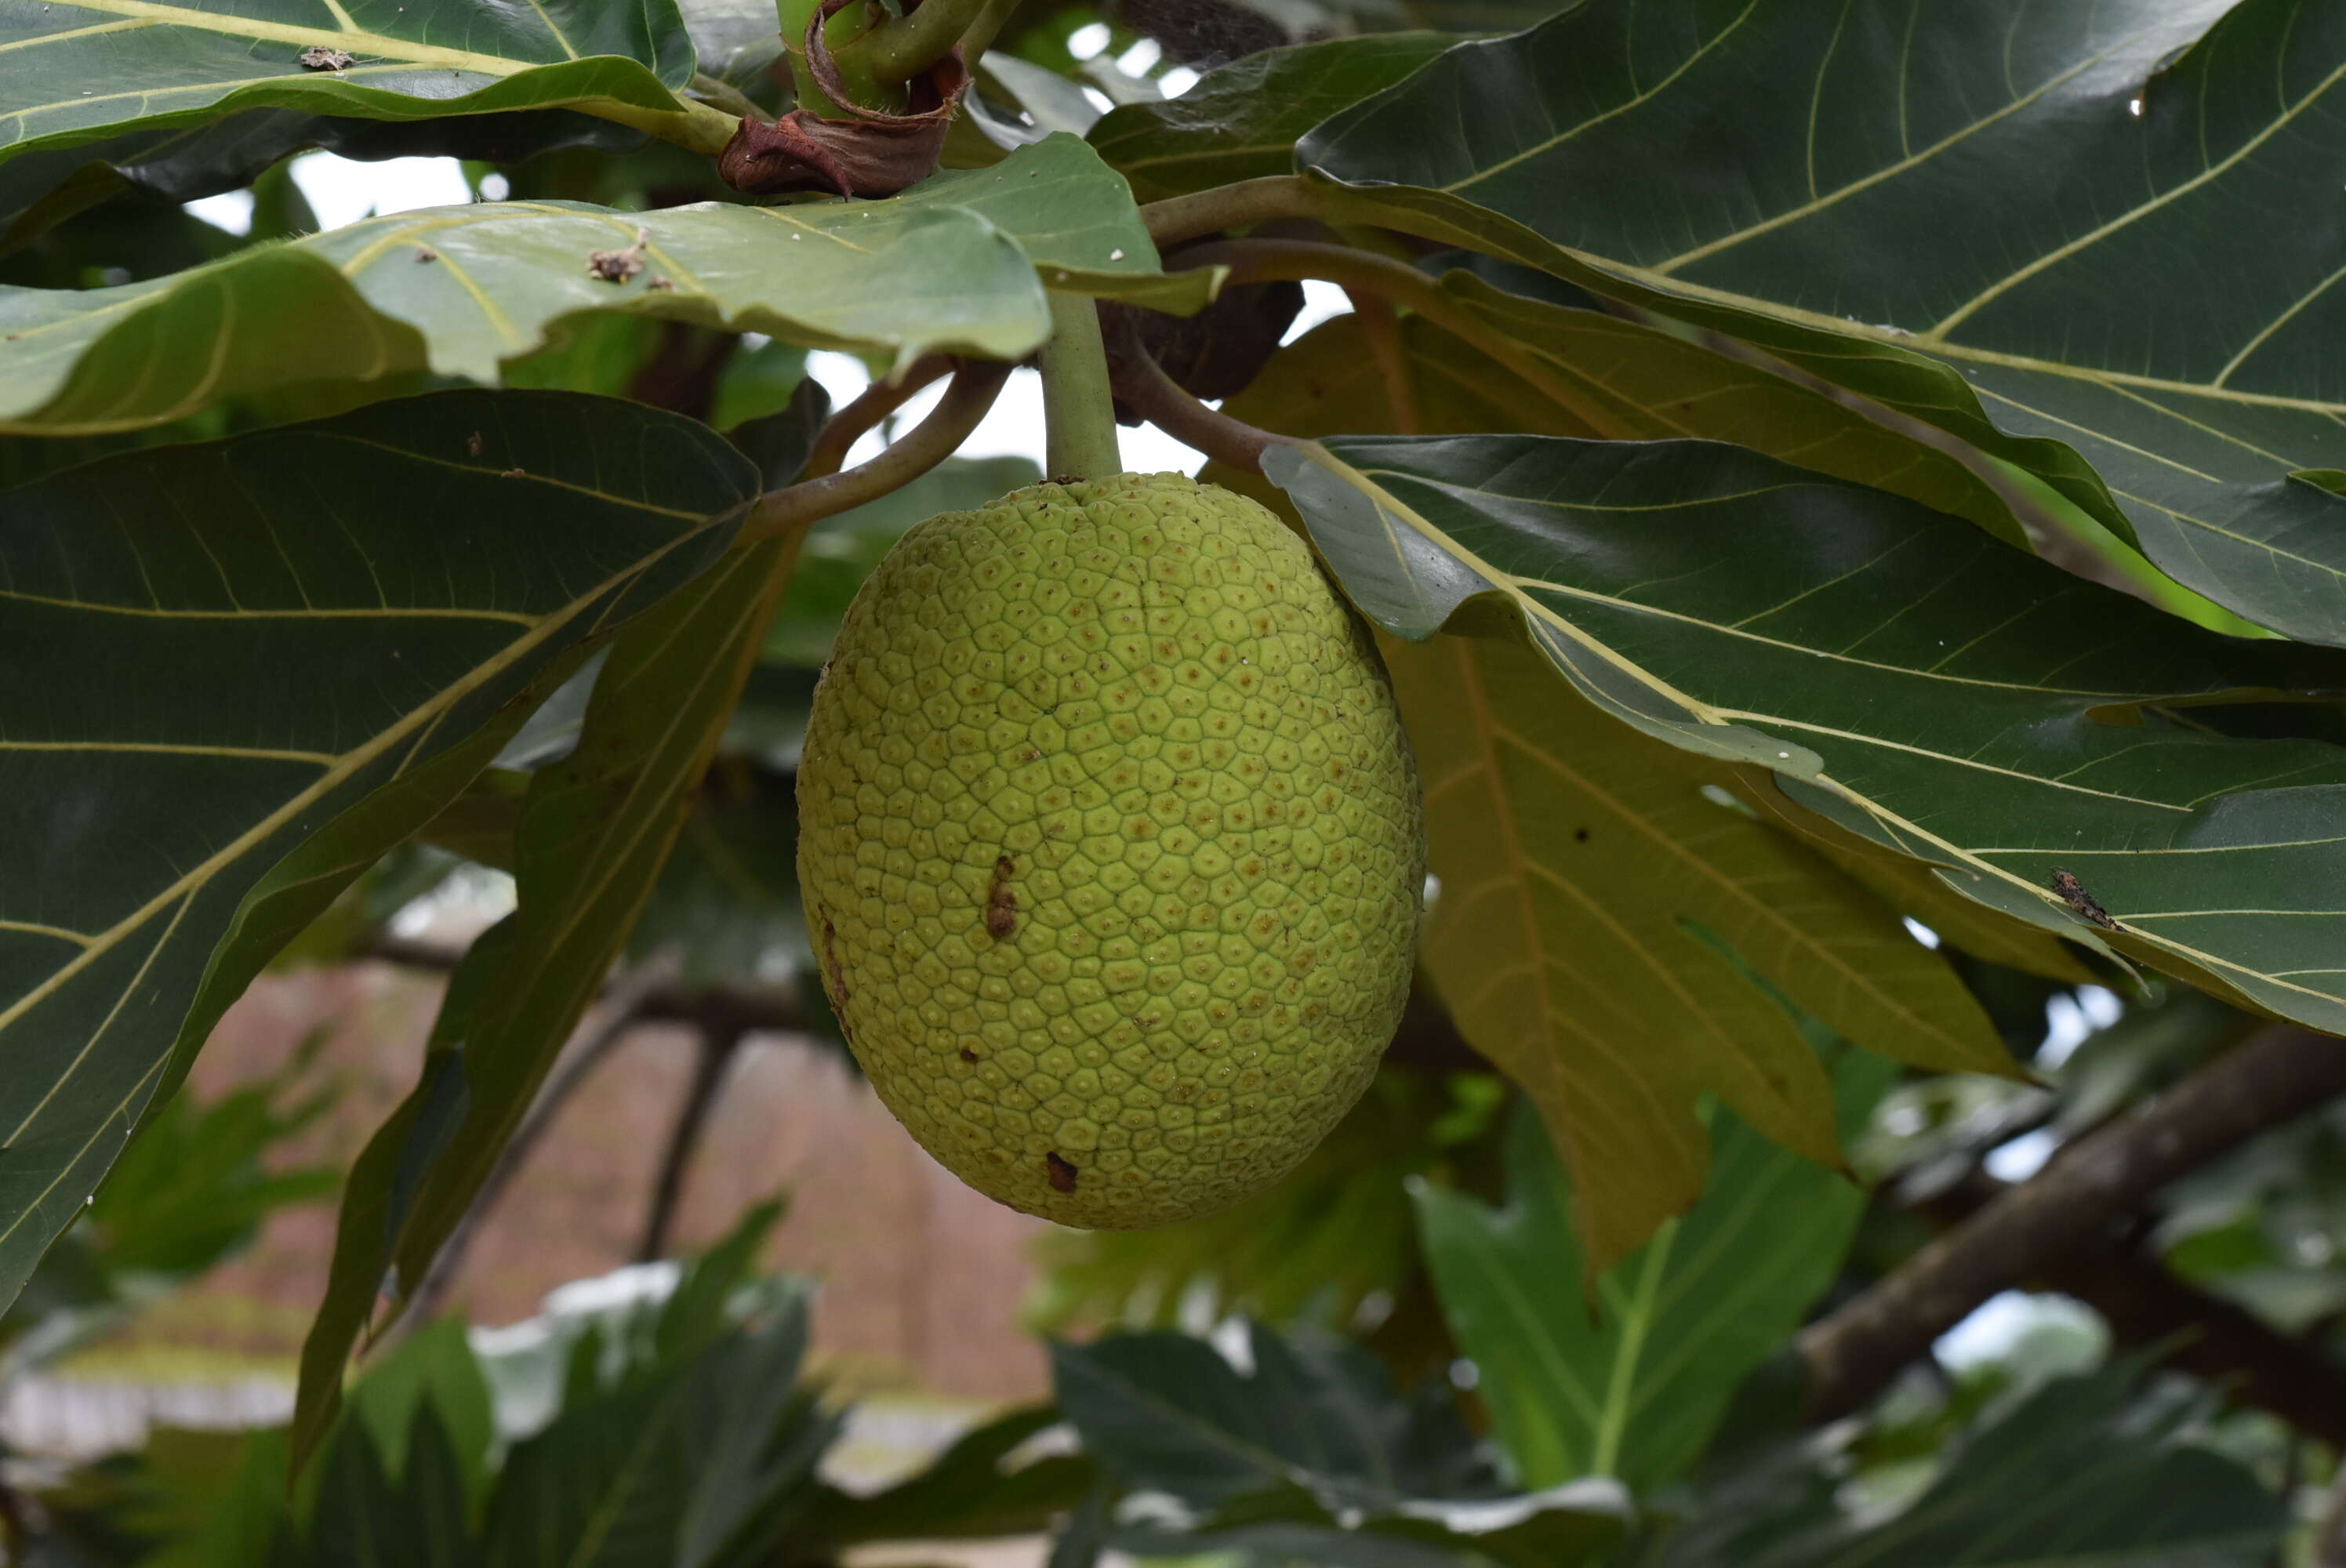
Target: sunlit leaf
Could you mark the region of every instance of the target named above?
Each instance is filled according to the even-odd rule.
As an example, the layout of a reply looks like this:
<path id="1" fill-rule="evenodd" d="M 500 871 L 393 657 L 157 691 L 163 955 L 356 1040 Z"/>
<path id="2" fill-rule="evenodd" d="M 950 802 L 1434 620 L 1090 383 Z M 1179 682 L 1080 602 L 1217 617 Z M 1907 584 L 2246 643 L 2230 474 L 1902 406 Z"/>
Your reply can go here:
<path id="1" fill-rule="evenodd" d="M 770 334 L 807 347 L 872 351 L 904 361 L 933 351 L 1018 360 L 1048 335 L 1046 287 L 1193 311 L 1209 296 L 1214 280 L 1201 271 L 1165 276 L 1124 183 L 1076 138 L 1055 136 L 985 170 L 946 172 L 891 200 L 756 208 L 712 202 L 637 214 L 567 202 L 478 203 L 377 218 L 147 282 L 79 291 L 0 288 L 0 429 L 60 433 L 125 429 L 174 419 L 236 392 L 310 381 L 371 380 L 423 370 L 494 384 L 503 366 L 557 340 L 566 318 L 612 311 Z M 595 254 L 625 259 L 603 264 L 617 279 L 589 270 Z"/>

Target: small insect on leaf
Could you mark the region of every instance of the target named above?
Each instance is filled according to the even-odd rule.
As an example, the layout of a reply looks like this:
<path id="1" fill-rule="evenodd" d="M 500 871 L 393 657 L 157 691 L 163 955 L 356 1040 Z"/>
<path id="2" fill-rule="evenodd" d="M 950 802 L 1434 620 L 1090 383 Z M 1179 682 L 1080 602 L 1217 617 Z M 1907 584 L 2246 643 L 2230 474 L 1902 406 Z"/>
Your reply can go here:
<path id="1" fill-rule="evenodd" d="M 589 251 L 586 271 L 588 276 L 615 283 L 631 279 L 644 270 L 643 253 L 648 243 L 648 230 L 638 228 L 634 246 L 620 249 Z"/>
<path id="2" fill-rule="evenodd" d="M 2108 930 L 2120 931 L 2124 929 L 2084 887 L 2073 873 L 2065 870 L 2055 870 L 2051 878 L 2051 889 L 2074 911 L 2090 922 Z"/>
<path id="3" fill-rule="evenodd" d="M 673 291 L 676 286 L 672 280 L 662 274 L 655 274 L 647 281 L 647 290 L 653 291 Z"/>
<path id="4" fill-rule="evenodd" d="M 413 259 L 418 263 L 429 263 L 437 261 L 439 258 L 438 252 L 428 246 L 418 246 Z"/>
<path id="5" fill-rule="evenodd" d="M 321 46 L 312 46 L 303 50 L 298 57 L 299 63 L 306 68 L 312 70 L 340 71 L 352 65 L 354 57 L 350 52 Z"/>
<path id="6" fill-rule="evenodd" d="M 478 457 L 483 454 L 484 443 L 482 434 L 477 431 L 467 434 L 466 446 L 468 456 Z"/>

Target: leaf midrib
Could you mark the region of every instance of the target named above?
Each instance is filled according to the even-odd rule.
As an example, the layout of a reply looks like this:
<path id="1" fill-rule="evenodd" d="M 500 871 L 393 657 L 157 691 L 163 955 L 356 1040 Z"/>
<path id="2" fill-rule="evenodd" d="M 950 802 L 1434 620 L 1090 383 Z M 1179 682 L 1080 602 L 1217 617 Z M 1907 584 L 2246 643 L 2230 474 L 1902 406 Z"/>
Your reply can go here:
<path id="1" fill-rule="evenodd" d="M 433 46 L 354 27 L 321 28 L 228 15 L 149 0 L 53 0 L 61 6 L 124 17 L 140 25 L 168 25 L 225 36 L 386 56 L 413 64 L 468 71 L 493 76 L 513 76 L 549 62 L 532 62 Z M 550 34 L 572 59 L 579 58 L 562 34 L 549 25 Z M 27 42 L 36 46 L 57 35 Z M 280 80 L 280 76 L 254 79 Z"/>
<path id="2" fill-rule="evenodd" d="M 421 705 L 342 756 L 319 778 L 106 931 L 91 936 L 88 946 L 0 1012 L 0 1033 L 145 924 L 173 900 L 196 895 L 217 874 L 382 754 L 412 730 L 439 716 L 534 651 L 596 599 L 647 570 L 661 558 L 698 535 L 698 531 L 678 536 L 576 596 Z M 0 1145 L 2 1148 L 18 1139 L 87 1060 L 104 1031 L 96 1032 Z M 27 1207 L 0 1235 L 5 1245 L 34 1210 Z"/>

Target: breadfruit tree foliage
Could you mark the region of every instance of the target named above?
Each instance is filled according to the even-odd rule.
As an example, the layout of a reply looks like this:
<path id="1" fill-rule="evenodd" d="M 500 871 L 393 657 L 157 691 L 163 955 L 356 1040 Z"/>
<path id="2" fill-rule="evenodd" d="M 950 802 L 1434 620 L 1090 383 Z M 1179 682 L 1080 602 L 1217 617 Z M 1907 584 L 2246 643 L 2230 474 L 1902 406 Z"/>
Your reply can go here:
<path id="1" fill-rule="evenodd" d="M 1422 775 L 1432 875 L 1418 991 L 1536 1107 L 1508 1145 L 1531 1209 L 1428 1208 L 1428 1239 L 1499 1277 L 1527 1211 L 1563 1229 L 1586 1279 L 1687 1279 L 1712 1162 L 1816 1191 L 1815 1223 L 1765 1250 L 1803 1272 L 1769 1337 L 1788 1335 L 1847 1245 L 1856 1198 L 1835 1208 L 1850 1061 L 2016 1076 L 1965 962 L 2062 981 L 2162 976 L 2300 1032 L 2346 1029 L 2346 7 L 2301 0 L 1582 1 L 1557 8 L 1334 9 L 1321 38 L 1230 55 L 1178 97 L 1071 61 L 1067 15 L 1004 0 L 784 8 L 703 1 L 0 0 L 0 1303 L 12 1299 L 174 1094 L 222 1010 L 290 943 L 357 927 L 429 850 L 510 870 L 518 902 L 456 968 L 421 1080 L 347 1176 L 333 1283 L 310 1340 L 296 1451 L 325 1437 L 352 1346 L 432 1269 L 619 957 L 667 946 L 695 965 L 810 959 L 787 886 L 699 925 L 693 891 L 730 886 L 739 844 L 789 837 L 790 803 L 737 789 L 719 753 L 791 758 L 812 675 L 858 576 L 908 521 L 1025 478 L 951 457 L 1018 365 L 1041 359 L 1057 458 L 1094 469 L 1110 402 L 1206 452 L 1204 474 L 1288 518 L 1378 637 Z M 314 231 L 284 160 L 311 148 L 466 158 L 482 199 Z M 1491 1406 L 1532 1480 L 1676 1474 L 1719 1418 L 1634 1431 L 1613 1413 L 1545 1433 L 1502 1395 Z M 810 349 L 863 356 L 875 391 L 835 412 L 798 369 Z M 243 240 L 179 213 L 176 203 L 252 186 L 256 223 Z M 1355 307 L 1280 345 L 1299 281 L 1336 284 Z M 1060 1375 L 1070 1408 L 1141 1375 L 1071 1354 Z M 933 411 L 852 466 L 855 440 L 941 380 Z M 1268 1466 L 1196 1481 L 1198 1506 L 1308 1477 Z M 1296 1530 L 1341 1533 L 1339 1484 Z M 1532 1268 L 1536 1288 L 1577 1304 L 1580 1281 Z"/>

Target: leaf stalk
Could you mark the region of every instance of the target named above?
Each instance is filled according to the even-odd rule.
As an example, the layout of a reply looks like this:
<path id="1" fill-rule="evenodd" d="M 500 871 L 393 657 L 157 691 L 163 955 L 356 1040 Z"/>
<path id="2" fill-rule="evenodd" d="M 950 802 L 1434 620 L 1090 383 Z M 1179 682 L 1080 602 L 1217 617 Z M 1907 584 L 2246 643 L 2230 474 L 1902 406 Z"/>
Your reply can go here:
<path id="1" fill-rule="evenodd" d="M 766 493 L 753 504 L 738 542 L 747 544 L 811 527 L 814 523 L 883 496 L 924 473 L 952 453 L 986 415 L 1012 368 L 1001 361 L 966 361 L 959 366 L 941 402 L 917 427 L 864 463 Z"/>

